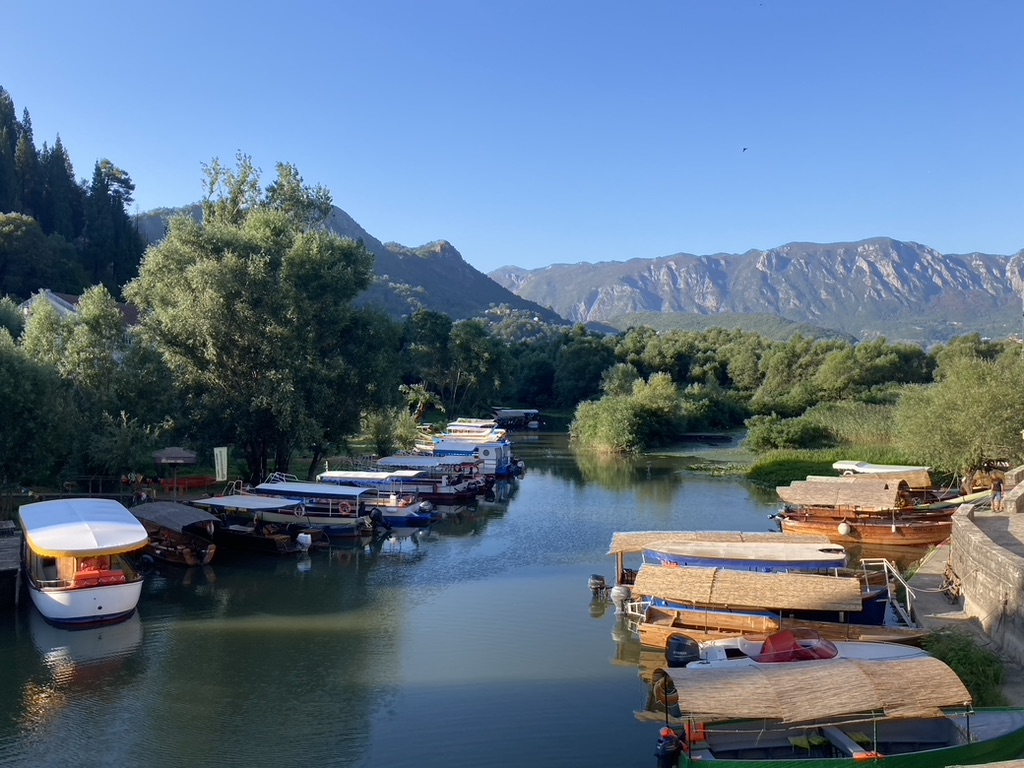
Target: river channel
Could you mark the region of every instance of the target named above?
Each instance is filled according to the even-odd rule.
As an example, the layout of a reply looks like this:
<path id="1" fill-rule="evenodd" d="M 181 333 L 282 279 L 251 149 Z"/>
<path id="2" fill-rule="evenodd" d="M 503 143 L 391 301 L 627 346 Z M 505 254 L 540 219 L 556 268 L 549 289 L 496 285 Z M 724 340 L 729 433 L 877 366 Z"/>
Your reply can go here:
<path id="1" fill-rule="evenodd" d="M 136 618 L 101 631 L 69 632 L 48 627 L 27 603 L 0 623 L 0 766 L 333 766 L 650 767 L 658 729 L 633 717 L 644 701 L 635 660 L 639 647 L 622 631 L 611 605 L 593 604 L 587 585 L 591 573 L 613 580 L 613 560 L 606 555 L 613 531 L 637 530 L 773 530 L 774 499 L 736 478 L 690 472 L 691 457 L 657 457 L 627 464 L 577 460 L 567 450 L 564 434 L 516 435 L 516 450 L 528 469 L 506 500 L 456 514 L 417 537 L 366 547 L 338 547 L 298 560 L 221 558 L 205 570 L 162 570 L 148 576 Z"/>

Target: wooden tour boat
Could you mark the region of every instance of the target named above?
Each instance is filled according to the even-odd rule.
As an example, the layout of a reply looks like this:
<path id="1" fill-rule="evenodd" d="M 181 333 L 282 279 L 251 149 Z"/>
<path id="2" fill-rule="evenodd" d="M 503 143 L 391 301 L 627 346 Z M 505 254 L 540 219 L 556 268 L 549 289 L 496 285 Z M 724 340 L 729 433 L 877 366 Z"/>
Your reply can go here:
<path id="1" fill-rule="evenodd" d="M 188 567 L 207 565 L 212 562 L 217 551 L 210 525 L 219 525 L 219 519 L 209 513 L 197 508 L 173 502 L 149 502 L 134 506 L 130 510 L 142 523 L 149 534 L 149 542 L 143 552 L 159 562 Z"/>
<path id="2" fill-rule="evenodd" d="M 655 670 L 646 709 L 635 714 L 640 721 L 662 724 L 661 740 L 681 739 L 680 747 L 685 746 L 685 764 L 707 763 L 728 768 L 849 768 L 875 762 L 891 768 L 931 768 L 938 766 L 975 764 L 1018 757 L 1024 750 L 1024 708 L 972 709 L 970 694 L 950 667 L 925 653 L 907 658 L 877 659 L 844 659 L 792 664 L 724 664 L 702 668 L 662 668 Z"/>
<path id="3" fill-rule="evenodd" d="M 948 538 L 952 531 L 952 510 L 927 515 L 913 515 L 871 516 L 850 514 L 836 517 L 803 512 L 784 512 L 775 516 L 783 533 L 797 535 L 827 536 L 831 541 L 842 544 L 928 546 L 940 544 Z"/>
<path id="4" fill-rule="evenodd" d="M 740 570 L 771 572 L 803 571 L 808 572 L 829 572 L 847 566 L 847 553 L 842 547 L 825 542 L 812 542 L 794 541 L 783 536 L 781 540 L 762 541 L 654 541 L 644 547 L 643 562 L 678 567 L 718 567 Z"/>

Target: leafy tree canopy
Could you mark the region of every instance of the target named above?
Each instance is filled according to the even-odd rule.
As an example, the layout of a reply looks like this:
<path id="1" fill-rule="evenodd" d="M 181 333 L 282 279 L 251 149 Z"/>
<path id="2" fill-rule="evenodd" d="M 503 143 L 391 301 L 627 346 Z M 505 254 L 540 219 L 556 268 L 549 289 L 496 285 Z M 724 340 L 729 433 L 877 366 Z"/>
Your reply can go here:
<path id="1" fill-rule="evenodd" d="M 381 362 L 397 350 L 397 336 L 386 317 L 352 307 L 353 299 L 371 283 L 373 259 L 363 246 L 320 228 L 315 212 L 331 205 L 329 195 L 321 188 L 307 188 L 293 166 L 279 165 L 277 179 L 260 194 L 259 172 L 245 155 L 238 155 L 236 168 L 225 168 L 216 160 L 206 167 L 207 192 L 202 223 L 185 216 L 172 219 L 166 239 L 146 252 L 138 277 L 125 288 L 126 295 L 142 310 L 142 336 L 158 349 L 191 407 L 191 430 L 197 438 L 239 445 L 255 478 L 266 474 L 271 455 L 277 470 L 286 471 L 295 448 L 311 448 L 316 455 L 359 428 L 359 413 L 397 397 L 397 381 L 387 381 L 396 367 Z"/>

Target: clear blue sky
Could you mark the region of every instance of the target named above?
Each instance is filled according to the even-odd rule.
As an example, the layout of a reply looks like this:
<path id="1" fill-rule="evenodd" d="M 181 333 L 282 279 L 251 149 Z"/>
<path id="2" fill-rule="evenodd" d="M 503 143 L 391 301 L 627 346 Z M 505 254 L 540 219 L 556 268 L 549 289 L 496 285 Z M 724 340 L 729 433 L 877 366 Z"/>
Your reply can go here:
<path id="1" fill-rule="evenodd" d="M 0 83 L 32 117 L 37 145 L 61 135 L 79 176 L 90 176 L 93 162 L 106 156 L 136 181 L 138 209 L 182 205 L 201 196 L 201 163 L 246 151 L 270 179 L 276 161 L 294 162 L 307 181 L 328 186 L 336 203 L 376 237 L 413 246 L 445 238 L 482 272 L 507 264 L 533 268 L 555 263 L 746 251 L 796 241 L 832 242 L 884 235 L 923 243 L 946 253 L 978 251 L 1008 255 L 1024 247 L 1024 53 L 1024 4 L 1016 0 L 977 2 L 930 0 L 645 0 L 633 3 L 598 0 L 378 0 L 355 2 L 56 2 L 9 0 L 0 12 Z"/>

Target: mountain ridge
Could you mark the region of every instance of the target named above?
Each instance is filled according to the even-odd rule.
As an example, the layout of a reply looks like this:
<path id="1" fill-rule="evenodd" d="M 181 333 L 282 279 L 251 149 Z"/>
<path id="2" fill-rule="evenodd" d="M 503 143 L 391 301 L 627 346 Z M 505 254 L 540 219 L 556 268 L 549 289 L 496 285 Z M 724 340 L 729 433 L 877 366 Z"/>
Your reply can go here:
<path id="1" fill-rule="evenodd" d="M 1024 281 L 1024 251 L 1008 256 L 981 253 L 943 254 L 927 245 L 880 236 L 861 240 L 822 244 L 796 241 L 768 249 L 752 249 L 742 254 L 695 255 L 683 253 L 649 259 L 594 263 L 558 264 L 531 270 L 508 265 L 488 273 L 491 278 L 523 297 L 548 306 L 570 321 L 615 323 L 616 318 L 654 312 L 677 312 L 711 316 L 724 313 L 773 315 L 834 330 L 860 338 L 882 335 L 927 343 L 945 340 L 967 332 L 1006 335 L 1017 332 Z"/>
<path id="2" fill-rule="evenodd" d="M 504 304 L 512 308 L 530 312 L 552 324 L 567 325 L 567 321 L 550 309 L 518 296 L 467 263 L 457 249 L 448 240 L 438 239 L 414 248 L 391 242 L 383 242 L 365 230 L 348 213 L 334 205 L 326 224 L 327 228 L 340 236 L 362 243 L 374 256 L 375 283 L 360 296 L 359 304 L 377 304 L 393 316 L 400 317 L 421 308 L 446 314 L 457 320 L 482 316 L 491 306 Z M 180 213 L 187 213 L 199 220 L 202 214 L 199 203 L 177 208 L 163 208 L 140 214 L 137 220 L 140 232 L 150 245 L 165 237 L 168 219 Z"/>

